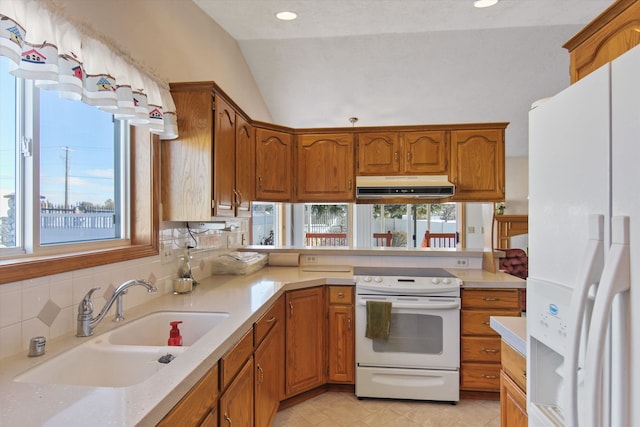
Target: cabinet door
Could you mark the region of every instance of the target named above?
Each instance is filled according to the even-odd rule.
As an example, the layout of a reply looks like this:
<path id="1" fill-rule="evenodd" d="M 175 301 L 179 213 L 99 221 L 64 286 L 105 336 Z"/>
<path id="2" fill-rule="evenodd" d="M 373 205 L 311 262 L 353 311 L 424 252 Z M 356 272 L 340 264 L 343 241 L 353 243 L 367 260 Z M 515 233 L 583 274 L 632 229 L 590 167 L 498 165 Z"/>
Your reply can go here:
<path id="1" fill-rule="evenodd" d="M 357 154 L 358 166 L 357 165 L 358 175 L 389 175 L 398 174 L 401 170 L 401 166 L 400 162 L 401 158 L 399 137 L 397 133 L 393 132 L 378 132 L 376 133 L 364 133 L 358 134 L 358 152 Z"/>
<path id="2" fill-rule="evenodd" d="M 298 184 L 297 201 L 304 202 L 327 201 L 334 202 L 354 200 L 354 140 L 352 134 L 309 134 L 299 136 L 297 146 Z"/>
<path id="3" fill-rule="evenodd" d="M 285 326 L 286 334 L 285 391 L 287 398 L 321 385 L 325 383 L 324 370 L 324 327 L 325 323 L 324 286 L 286 292 L 286 311 Z"/>
<path id="4" fill-rule="evenodd" d="M 236 217 L 251 217 L 251 202 L 254 198 L 255 170 L 255 129 L 250 125 L 241 116 L 236 116 L 235 160 L 236 164 L 235 170 L 236 212 Z"/>
<path id="5" fill-rule="evenodd" d="M 255 427 L 269 427 L 272 423 L 279 406 L 284 372 L 282 371 L 283 365 L 284 342 L 283 337 L 283 326 L 282 322 L 276 323 L 256 350 L 254 354 L 255 370 L 254 382 L 255 392 Z"/>
<path id="6" fill-rule="evenodd" d="M 328 381 L 334 383 L 341 383 L 354 384 L 355 378 L 354 337 L 354 318 L 353 314 L 354 310 L 353 305 L 331 305 L 329 308 L 329 330 L 328 353 L 329 357 L 328 364 Z"/>
<path id="7" fill-rule="evenodd" d="M 253 365 L 253 356 L 245 364 L 238 375 L 223 394 L 220 399 L 219 413 L 220 419 L 219 425 L 225 427 L 254 427 L 254 408 Z"/>
<path id="8" fill-rule="evenodd" d="M 503 370 L 500 376 L 500 423 L 501 427 L 526 427 L 528 424 L 528 418 L 526 410 L 526 395 L 511 379 Z"/>
<path id="9" fill-rule="evenodd" d="M 172 85 L 172 96 L 175 104 L 180 134 L 178 139 L 163 141 L 161 145 L 162 167 L 162 179 L 161 198 L 163 206 L 163 220 L 172 221 L 209 221 L 212 215 L 213 177 L 212 149 L 213 129 L 212 97 L 210 85 Z"/>
<path id="10" fill-rule="evenodd" d="M 292 177 L 293 155 L 292 136 L 287 133 L 258 128 L 256 130 L 256 200 L 273 201 L 273 202 L 284 201 L 290 201 L 292 197 Z"/>
<path id="11" fill-rule="evenodd" d="M 216 364 L 202 378 L 168 414 L 158 423 L 158 427 L 188 427 L 198 425 L 203 418 L 208 419 L 217 406 L 218 393 L 218 365 Z"/>
<path id="12" fill-rule="evenodd" d="M 448 162 L 449 154 L 447 142 L 447 131 L 417 131 L 415 132 L 405 132 L 402 134 L 404 150 L 404 172 L 407 174 L 440 174 L 447 175 L 448 171 Z"/>
<path id="13" fill-rule="evenodd" d="M 235 140 L 236 128 L 235 130 L 236 116 L 235 112 L 221 97 L 215 97 L 215 106 L 214 151 L 214 186 L 215 190 L 214 205 L 214 216 L 233 217 L 235 214 Z"/>
<path id="14" fill-rule="evenodd" d="M 481 130 L 457 130 L 451 132 L 451 167 L 450 178 L 456 187 L 454 201 L 499 201 L 504 200 L 505 185 L 504 170 L 504 158 L 505 154 L 504 141 L 504 129 L 483 129 Z"/>

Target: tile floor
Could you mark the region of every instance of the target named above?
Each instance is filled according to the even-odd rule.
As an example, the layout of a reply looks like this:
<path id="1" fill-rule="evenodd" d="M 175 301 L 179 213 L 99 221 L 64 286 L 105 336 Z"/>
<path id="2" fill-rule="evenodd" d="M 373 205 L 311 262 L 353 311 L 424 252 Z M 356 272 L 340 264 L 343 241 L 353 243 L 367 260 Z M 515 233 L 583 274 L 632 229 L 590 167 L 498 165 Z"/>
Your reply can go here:
<path id="1" fill-rule="evenodd" d="M 308 426 L 319 427 L 415 427 L 419 426 L 430 427 L 496 427 L 500 426 L 499 401 L 461 400 L 456 406 L 446 403 L 368 399 L 358 400 L 352 393 L 328 392 L 277 413 L 273 427 L 304 427 Z"/>

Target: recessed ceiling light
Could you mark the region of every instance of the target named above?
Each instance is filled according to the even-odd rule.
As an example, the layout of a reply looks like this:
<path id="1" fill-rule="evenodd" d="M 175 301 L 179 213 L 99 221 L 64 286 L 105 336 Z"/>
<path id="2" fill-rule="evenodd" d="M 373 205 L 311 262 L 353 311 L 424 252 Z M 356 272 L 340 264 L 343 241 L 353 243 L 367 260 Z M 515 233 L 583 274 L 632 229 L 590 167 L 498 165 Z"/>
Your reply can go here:
<path id="1" fill-rule="evenodd" d="M 492 6 L 498 3 L 499 0 L 475 0 L 473 4 L 476 8 L 484 8 Z"/>
<path id="2" fill-rule="evenodd" d="M 290 20 L 294 20 L 297 18 L 297 14 L 294 12 L 287 11 L 283 11 L 276 14 L 276 17 L 281 20 L 289 21 Z"/>

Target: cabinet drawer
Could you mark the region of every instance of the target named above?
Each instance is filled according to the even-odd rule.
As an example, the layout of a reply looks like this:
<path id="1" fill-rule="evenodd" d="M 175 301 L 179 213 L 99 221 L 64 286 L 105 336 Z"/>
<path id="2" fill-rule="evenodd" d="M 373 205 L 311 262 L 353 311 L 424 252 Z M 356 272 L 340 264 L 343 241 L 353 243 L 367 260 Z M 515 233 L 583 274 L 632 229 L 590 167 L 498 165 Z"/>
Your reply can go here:
<path id="1" fill-rule="evenodd" d="M 462 363 L 460 372 L 461 380 L 460 386 L 462 390 L 499 392 L 500 388 L 500 364 Z"/>
<path id="2" fill-rule="evenodd" d="M 204 416 L 216 407 L 216 402 L 218 398 L 218 365 L 216 364 L 210 370 L 159 423 L 158 427 L 192 426 L 197 425 Z"/>
<path id="3" fill-rule="evenodd" d="M 524 391 L 526 391 L 526 360 L 524 356 L 503 341 L 501 342 L 502 349 L 502 369 L 507 372 L 510 378 Z"/>
<path id="4" fill-rule="evenodd" d="M 254 346 L 257 347 L 271 329 L 278 323 L 284 321 L 284 297 L 280 297 L 271 307 L 254 325 Z"/>
<path id="5" fill-rule="evenodd" d="M 329 286 L 329 304 L 353 304 L 354 299 L 353 294 L 353 286 Z"/>
<path id="6" fill-rule="evenodd" d="M 490 327 L 490 317 L 493 315 L 498 315 L 494 310 L 461 310 L 461 335 L 479 335 L 500 336 L 497 332 Z"/>
<path id="7" fill-rule="evenodd" d="M 466 362 L 490 362 L 499 363 L 501 359 L 501 340 L 497 337 L 475 337 L 463 336 L 461 339 L 461 361 Z"/>
<path id="8" fill-rule="evenodd" d="M 513 309 L 520 309 L 519 296 L 519 289 L 462 289 L 462 308 L 490 308 Z"/>
<path id="9" fill-rule="evenodd" d="M 242 367 L 247 359 L 253 354 L 253 331 L 251 328 L 230 351 L 228 351 L 220 360 L 220 387 L 223 392 Z"/>

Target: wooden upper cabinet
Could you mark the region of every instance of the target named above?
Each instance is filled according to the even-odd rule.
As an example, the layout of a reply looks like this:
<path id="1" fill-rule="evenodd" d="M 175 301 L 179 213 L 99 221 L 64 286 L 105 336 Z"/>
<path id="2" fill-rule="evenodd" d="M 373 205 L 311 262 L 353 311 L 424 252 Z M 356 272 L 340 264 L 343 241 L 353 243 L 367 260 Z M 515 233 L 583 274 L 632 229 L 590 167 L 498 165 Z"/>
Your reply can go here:
<path id="1" fill-rule="evenodd" d="M 251 202 L 254 198 L 255 166 L 255 129 L 244 119 L 238 115 L 236 119 L 235 154 L 235 187 L 236 209 L 235 213 L 237 217 L 250 217 L 252 213 L 251 210 Z"/>
<path id="2" fill-rule="evenodd" d="M 457 130 L 451 131 L 451 160 L 450 179 L 455 185 L 455 195 L 452 200 L 476 201 L 504 201 L 505 187 L 504 162 L 505 163 L 504 128 L 500 129 Z"/>
<path id="3" fill-rule="evenodd" d="M 213 182 L 213 172 L 212 153 L 213 135 L 212 86 L 208 84 L 171 84 L 171 93 L 175 104 L 179 130 L 179 138 L 163 141 L 161 145 L 162 167 L 162 179 L 161 198 L 163 207 L 162 212 L 162 220 L 181 221 L 210 221 L 212 214 Z"/>
<path id="4" fill-rule="evenodd" d="M 449 155 L 447 141 L 448 132 L 444 131 L 417 131 L 413 132 L 405 132 L 401 135 L 404 148 L 404 172 L 408 174 L 439 174 L 446 175 L 448 171 L 448 161 Z"/>
<path id="5" fill-rule="evenodd" d="M 362 133 L 358 134 L 358 141 L 357 158 L 358 164 L 357 171 L 358 175 L 392 175 L 400 172 L 400 142 L 398 133 L 394 132 L 377 132 L 375 133 Z"/>
<path id="6" fill-rule="evenodd" d="M 236 126 L 236 112 L 220 97 L 215 97 L 214 154 L 214 170 L 215 174 L 214 185 L 215 190 L 214 203 L 214 216 L 232 217 L 235 216 L 235 150 Z"/>
<path id="7" fill-rule="evenodd" d="M 438 130 L 430 131 L 423 131 L 360 133 L 358 136 L 358 175 L 406 175 L 447 174 L 449 153 L 447 147 L 447 138 L 448 132 L 444 130 Z"/>
<path id="8" fill-rule="evenodd" d="M 260 200 L 276 202 L 285 201 L 291 201 L 293 193 L 292 189 L 293 145 L 293 139 L 291 134 L 285 132 L 272 130 L 261 128 L 256 128 L 256 171 L 255 182 L 256 200 Z"/>
<path id="9" fill-rule="evenodd" d="M 339 134 L 308 134 L 298 136 L 297 145 L 297 166 L 298 174 L 297 201 L 306 202 L 326 201 L 330 202 L 351 201 L 354 197 L 355 164 L 354 157 L 354 139 L 353 134 L 343 133 Z"/>
<path id="10" fill-rule="evenodd" d="M 571 39 L 563 45 L 570 52 L 570 69 L 571 83 L 576 82 L 601 66 L 611 61 L 640 43 L 640 2 L 633 0 L 618 0 L 602 13 Z"/>

